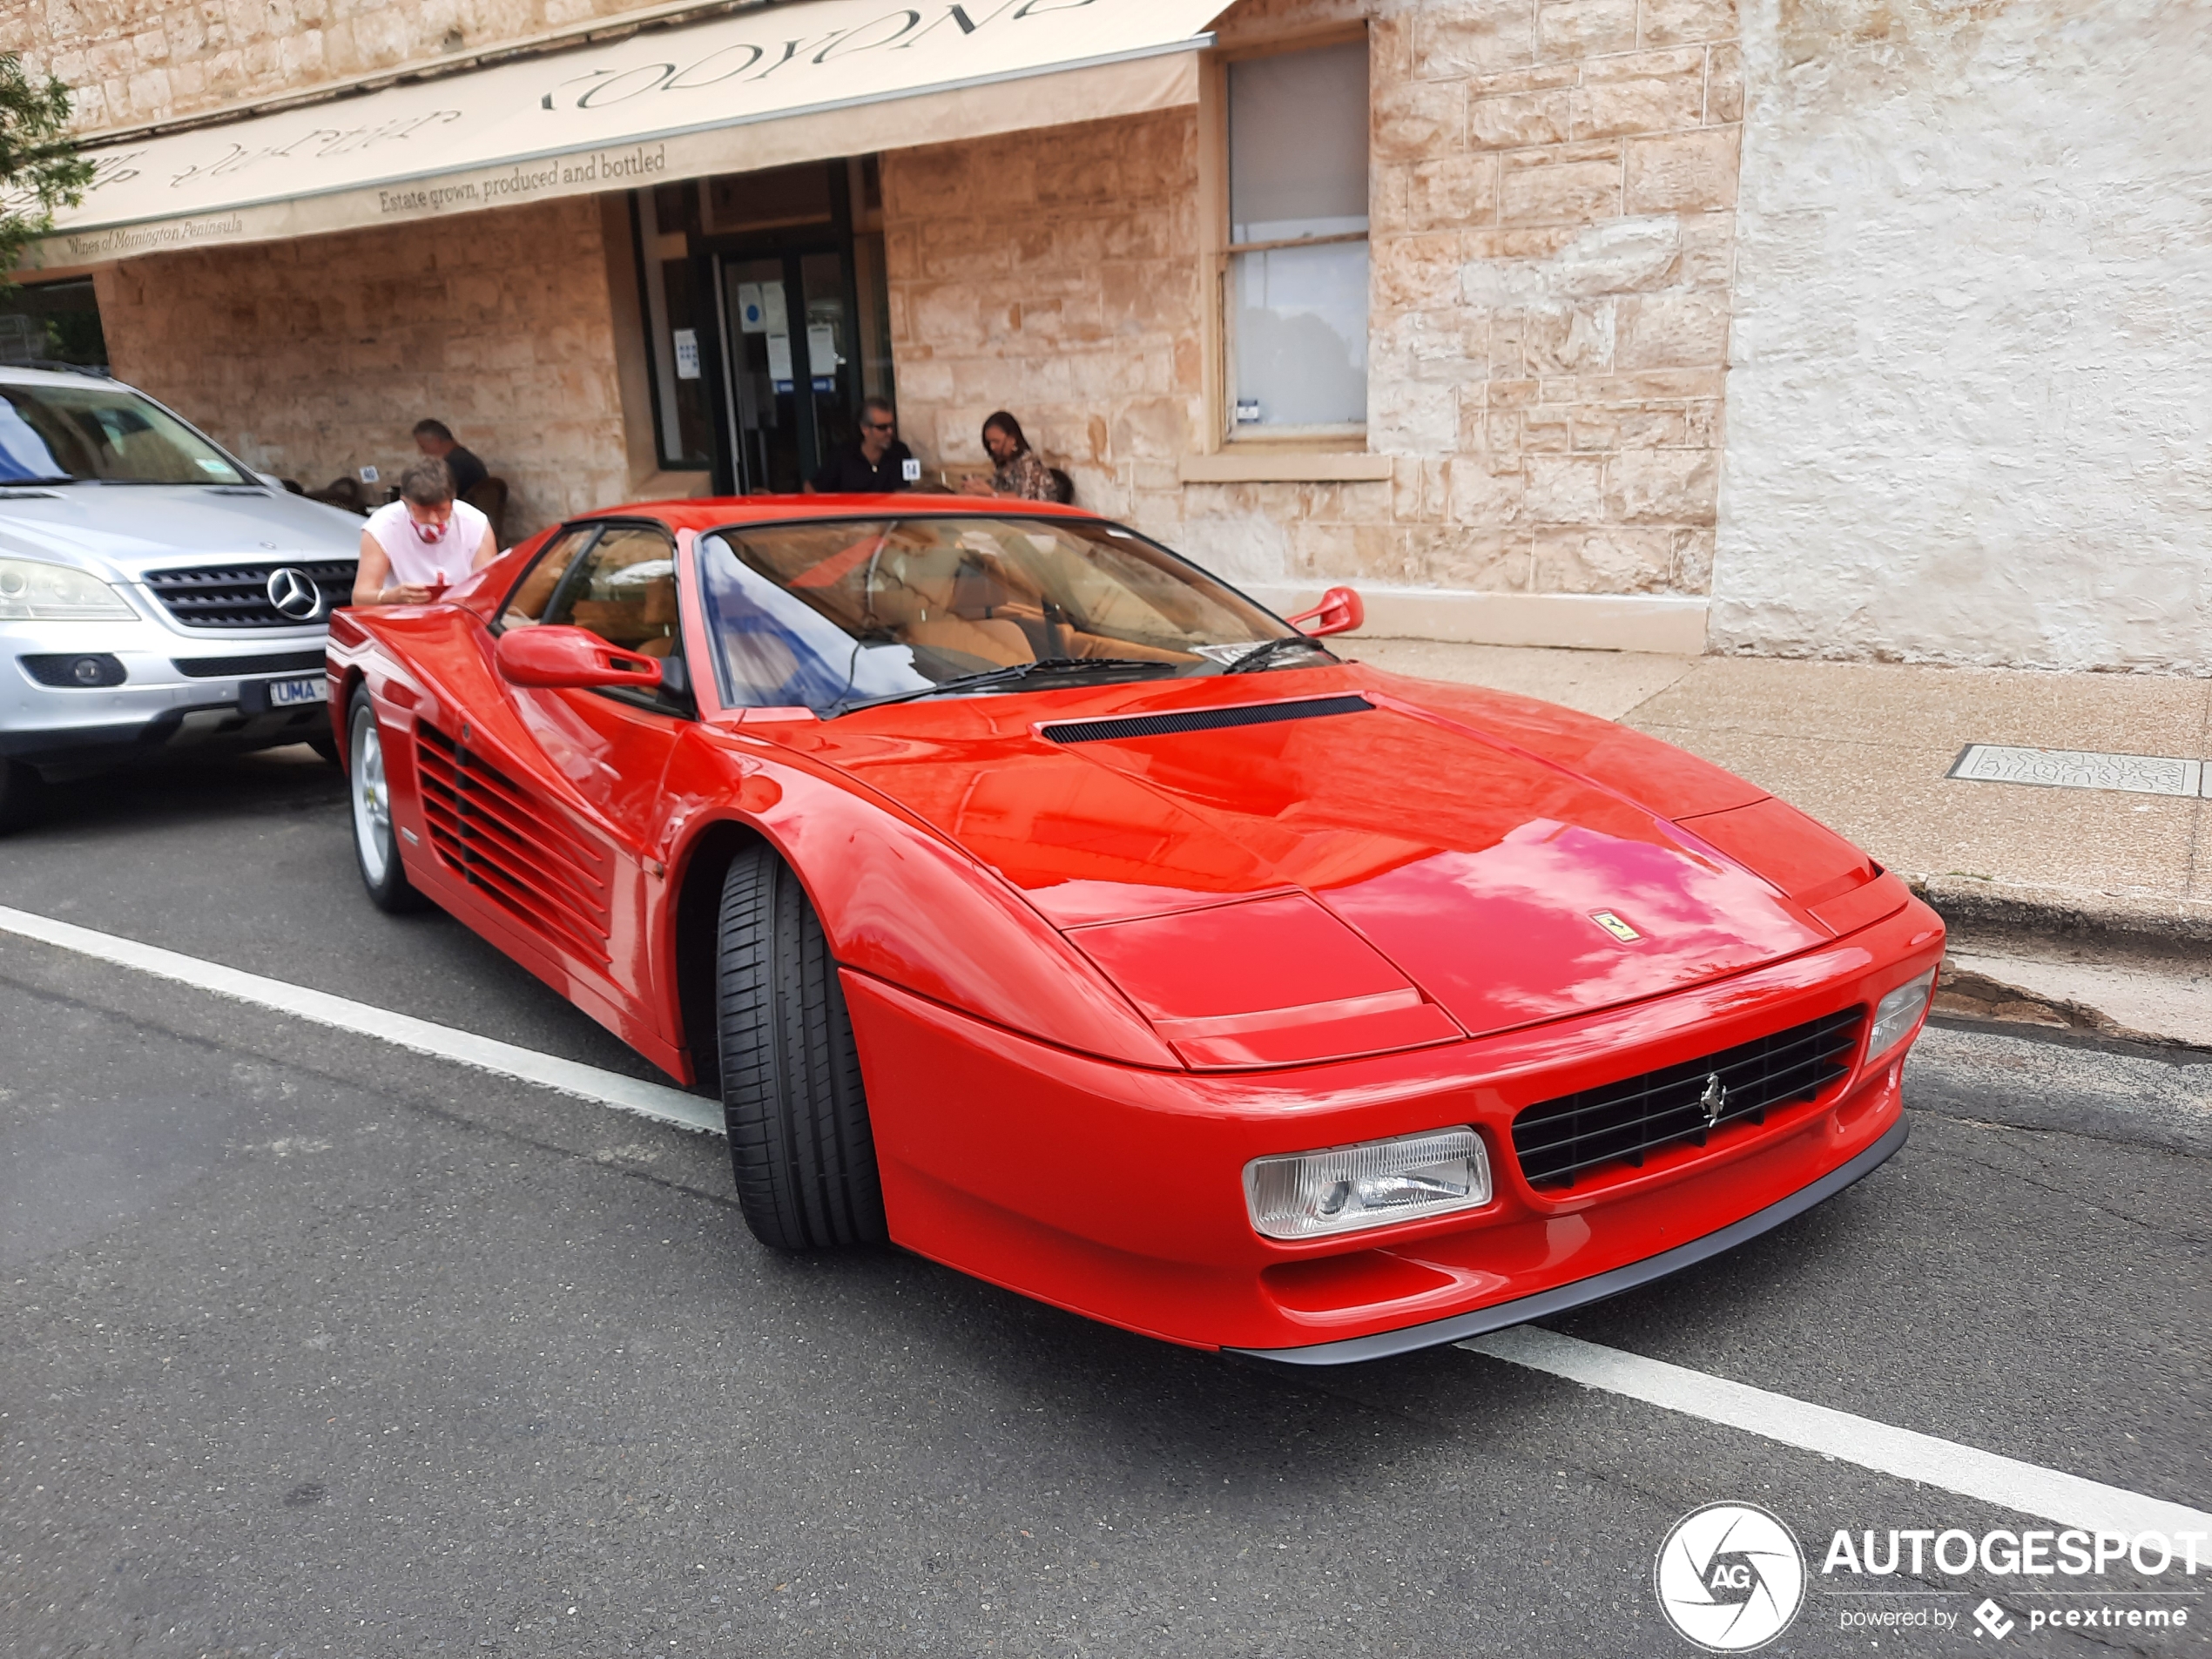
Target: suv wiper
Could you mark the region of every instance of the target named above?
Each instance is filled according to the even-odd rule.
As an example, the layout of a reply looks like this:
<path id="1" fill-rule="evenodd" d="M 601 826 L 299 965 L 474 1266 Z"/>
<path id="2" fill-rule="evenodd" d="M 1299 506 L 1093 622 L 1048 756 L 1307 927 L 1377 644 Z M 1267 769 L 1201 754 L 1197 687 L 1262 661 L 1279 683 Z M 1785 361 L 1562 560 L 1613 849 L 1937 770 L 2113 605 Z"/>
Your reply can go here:
<path id="1" fill-rule="evenodd" d="M 81 481 L 71 475 L 0 479 L 0 489 L 14 488 L 44 486 L 74 483 Z"/>
<path id="2" fill-rule="evenodd" d="M 957 677 L 924 688 L 833 705 L 826 718 L 833 718 L 859 710 L 914 700 L 944 693 L 1015 683 L 1042 674 L 1103 669 L 1124 671 L 1132 669 L 1174 672 L 1177 664 L 1154 660 L 1111 658 L 1049 658 Z"/>
<path id="3" fill-rule="evenodd" d="M 1267 640 L 1238 658 L 1222 671 L 1224 676 L 1256 671 L 1266 666 L 1275 656 L 1288 647 L 1300 646 L 1333 658 L 1333 653 L 1312 637 L 1303 635 L 1290 635 Z"/>

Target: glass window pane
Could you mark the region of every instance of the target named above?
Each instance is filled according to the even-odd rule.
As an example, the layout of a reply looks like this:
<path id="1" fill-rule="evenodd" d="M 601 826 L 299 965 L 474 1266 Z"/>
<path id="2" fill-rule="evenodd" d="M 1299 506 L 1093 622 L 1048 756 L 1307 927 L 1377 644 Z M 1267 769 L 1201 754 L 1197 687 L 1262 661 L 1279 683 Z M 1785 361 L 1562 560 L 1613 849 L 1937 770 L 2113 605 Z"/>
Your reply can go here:
<path id="1" fill-rule="evenodd" d="M 1368 226 L 1368 74 L 1366 43 L 1356 41 L 1333 46 L 1233 62 L 1228 68 L 1231 241 L 1240 244 L 1366 231 Z"/>
<path id="2" fill-rule="evenodd" d="M 247 480 L 195 431 L 134 393 L 94 386 L 48 386 L 26 383 L 0 387 L 0 398 L 11 407 L 0 425 L 0 482 L 17 482 L 34 477 L 65 478 L 121 484 L 240 484 Z"/>
<path id="3" fill-rule="evenodd" d="M 661 531 L 617 526 L 609 529 L 551 593 L 543 619 L 548 624 L 583 627 L 616 645 L 644 656 L 665 657 L 674 649 L 677 635 L 678 602 L 672 547 Z"/>
<path id="4" fill-rule="evenodd" d="M 509 596 L 501 618 L 502 628 L 535 625 L 543 620 L 545 608 L 578 552 L 598 533 L 597 525 L 584 525 L 562 531 L 543 549 Z"/>
<path id="5" fill-rule="evenodd" d="M 1229 277 L 1235 425 L 1239 428 L 1352 424 L 1366 421 L 1368 249 L 1364 240 L 1233 255 Z"/>

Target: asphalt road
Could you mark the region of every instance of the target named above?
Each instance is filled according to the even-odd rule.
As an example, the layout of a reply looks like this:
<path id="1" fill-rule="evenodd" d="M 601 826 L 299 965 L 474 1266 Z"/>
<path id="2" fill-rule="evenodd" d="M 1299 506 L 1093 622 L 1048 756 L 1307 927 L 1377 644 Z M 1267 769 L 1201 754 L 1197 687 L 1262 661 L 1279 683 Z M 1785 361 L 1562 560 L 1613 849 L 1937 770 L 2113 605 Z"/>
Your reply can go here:
<path id="1" fill-rule="evenodd" d="M 1453 1348 L 1359 1369 L 1299 1373 L 1170 1348 L 1044 1308 L 894 1251 L 792 1261 L 759 1249 L 738 1217 L 722 1143 L 0 934 L 0 1651 L 13 1656 L 415 1654 L 1668 1655 L 1695 1652 L 1663 1622 L 1651 1589 L 1654 1552 L 1676 1520 L 1708 1501 L 1751 1501 L 1784 1519 L 1812 1558 L 1805 1610 L 1767 1652 L 2183 1653 L 2212 1647 L 2212 1571 L 2039 1581 L 2098 1594 L 2059 1602 L 1987 1573 L 1854 1581 L 1818 1573 L 1834 1529 L 2026 1527 L 2023 1514 Z M 2201 1509 L 2212 1499 L 2211 1064 L 2010 1037 L 1932 1031 L 1908 1072 L 1913 1140 L 1885 1169 L 1809 1216 L 1700 1269 L 1554 1325 L 1588 1340 Z M 621 1071 L 654 1075 L 590 1023 L 443 917 L 385 919 L 358 894 L 337 775 L 293 750 L 183 776 L 99 780 L 58 792 L 51 821 L 0 846 L 0 902 Z M 2186 1630 L 2032 1631 L 2030 1608 L 2091 1603 L 2188 1609 Z M 1844 1626 L 1871 1608 L 1946 1610 L 1959 1628 Z M 1981 1635 L 1967 1614 L 1986 1595 L 2016 1615 L 2005 1637 Z M 1851 1583 L 1910 1588 L 1915 1596 L 1849 1597 Z"/>

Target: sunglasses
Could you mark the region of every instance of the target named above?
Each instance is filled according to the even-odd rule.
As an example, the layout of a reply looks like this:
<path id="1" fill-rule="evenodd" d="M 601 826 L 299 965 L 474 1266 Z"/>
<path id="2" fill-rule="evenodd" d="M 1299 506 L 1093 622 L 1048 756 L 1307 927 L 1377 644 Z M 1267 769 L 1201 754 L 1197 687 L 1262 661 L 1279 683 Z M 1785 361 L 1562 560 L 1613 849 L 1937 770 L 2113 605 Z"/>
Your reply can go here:
<path id="1" fill-rule="evenodd" d="M 880 431 L 887 432 L 895 430 L 895 421 L 865 421 L 861 423 L 863 430 Z"/>

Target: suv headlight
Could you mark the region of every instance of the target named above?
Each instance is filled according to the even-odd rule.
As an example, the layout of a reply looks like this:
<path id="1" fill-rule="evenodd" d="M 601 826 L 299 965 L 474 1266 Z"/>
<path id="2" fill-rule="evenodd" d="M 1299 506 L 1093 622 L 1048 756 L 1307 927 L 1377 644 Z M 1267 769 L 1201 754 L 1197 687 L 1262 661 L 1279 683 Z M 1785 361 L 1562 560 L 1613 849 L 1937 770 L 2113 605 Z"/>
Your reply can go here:
<path id="1" fill-rule="evenodd" d="M 0 558 L 0 619 L 129 619 L 137 615 L 111 584 L 84 572 L 67 566 L 11 558 Z"/>

